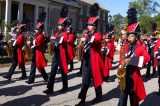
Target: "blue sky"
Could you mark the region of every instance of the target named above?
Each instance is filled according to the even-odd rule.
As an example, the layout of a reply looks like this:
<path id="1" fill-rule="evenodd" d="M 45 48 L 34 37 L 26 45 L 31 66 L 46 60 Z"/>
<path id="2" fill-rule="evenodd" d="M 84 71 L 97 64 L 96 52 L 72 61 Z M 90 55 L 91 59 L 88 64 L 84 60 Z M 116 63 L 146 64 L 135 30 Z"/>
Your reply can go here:
<path id="1" fill-rule="evenodd" d="M 102 4 L 111 12 L 109 14 L 113 15 L 119 13 L 124 16 L 126 16 L 126 13 L 128 9 L 128 3 L 133 0 L 99 0 L 101 3 Z"/>
<path id="2" fill-rule="evenodd" d="M 97 0 L 101 2 L 101 4 L 102 4 L 110 11 L 109 15 L 110 13 L 113 17 L 114 14 L 118 14 L 119 12 L 122 16 L 126 16 L 127 15 L 126 11 L 127 13 L 129 2 L 134 0 Z M 159 3 L 160 3 L 160 0 L 155 0 Z M 160 8 L 158 9 L 159 11 L 160 9 Z"/>

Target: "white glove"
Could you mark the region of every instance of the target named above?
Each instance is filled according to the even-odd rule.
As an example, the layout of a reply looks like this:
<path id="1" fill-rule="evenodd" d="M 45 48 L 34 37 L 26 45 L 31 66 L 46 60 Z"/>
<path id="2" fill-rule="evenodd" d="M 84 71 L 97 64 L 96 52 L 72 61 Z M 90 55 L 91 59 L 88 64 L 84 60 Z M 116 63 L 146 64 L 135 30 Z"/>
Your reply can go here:
<path id="1" fill-rule="evenodd" d="M 33 42 L 33 46 L 36 46 L 35 41 L 36 43 L 35 39 Z"/>
<path id="2" fill-rule="evenodd" d="M 31 46 L 31 50 L 32 49 L 36 46 Z"/>
<path id="3" fill-rule="evenodd" d="M 15 40 L 13 44 L 14 47 L 15 45 L 17 40 Z"/>
<path id="4" fill-rule="evenodd" d="M 23 52 L 25 50 L 25 46 L 23 46 L 22 48 Z"/>

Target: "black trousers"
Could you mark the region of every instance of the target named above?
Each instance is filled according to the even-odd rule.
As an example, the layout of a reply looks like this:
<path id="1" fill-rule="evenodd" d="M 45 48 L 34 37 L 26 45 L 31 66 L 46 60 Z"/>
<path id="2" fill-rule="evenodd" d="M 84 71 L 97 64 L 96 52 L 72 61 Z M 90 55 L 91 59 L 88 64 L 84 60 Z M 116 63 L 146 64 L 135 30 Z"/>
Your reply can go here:
<path id="1" fill-rule="evenodd" d="M 87 60 L 83 60 L 82 64 L 83 62 L 82 67 L 82 83 L 81 90 L 79 94 L 78 98 L 84 100 L 86 99 L 86 95 L 90 85 L 91 81 L 92 78 L 93 80 L 92 74 L 90 62 Z M 96 88 L 95 87 L 96 98 L 101 98 L 102 96 L 102 87 L 100 86 Z"/>
<path id="2" fill-rule="evenodd" d="M 7 72 L 7 76 L 11 78 L 18 64 L 18 58 L 17 47 L 13 47 L 13 59 L 12 64 L 10 68 L 8 74 Z M 21 69 L 22 73 L 22 77 L 26 77 L 26 74 L 25 65 L 22 65 Z"/>
<path id="3" fill-rule="evenodd" d="M 129 65 L 126 67 L 126 86 L 125 90 L 121 92 L 119 101 L 118 106 L 127 106 L 128 95 L 130 98 L 130 106 L 139 106 L 139 103 L 136 98 L 134 92 L 134 80 L 133 79 L 134 67 L 133 67 Z"/>
<path id="4" fill-rule="evenodd" d="M 73 60 L 70 60 L 70 70 L 73 70 L 73 66 L 74 68 L 73 64 Z"/>
<path id="5" fill-rule="evenodd" d="M 146 76 L 150 76 L 151 65 L 152 66 L 154 66 L 154 59 L 155 58 L 151 57 L 151 61 L 148 62 L 147 70 L 146 75 Z M 153 67 L 153 74 L 155 74 L 156 70 L 157 69 Z"/>
<path id="6" fill-rule="evenodd" d="M 128 95 L 130 98 L 130 106 L 139 106 L 139 103 L 134 100 L 134 92 L 121 92 L 119 101 L 118 106 L 127 106 Z"/>
<path id="7" fill-rule="evenodd" d="M 32 49 L 32 58 L 31 69 L 29 78 L 28 82 L 34 82 L 35 78 L 36 68 L 36 56 L 35 49 Z M 43 79 L 47 81 L 48 80 L 48 76 L 44 68 L 42 71 L 41 69 L 41 74 L 43 78 Z"/>
<path id="8" fill-rule="evenodd" d="M 82 70 L 83 62 L 83 58 L 81 61 L 80 69 L 78 73 L 81 74 L 82 74 Z"/>
<path id="9" fill-rule="evenodd" d="M 59 65 L 59 67 L 61 72 L 62 78 L 63 88 L 68 88 L 68 83 L 67 74 L 65 74 L 61 65 L 61 61 L 64 61 L 60 59 L 60 57 L 59 53 L 55 53 L 55 55 L 53 57 L 52 62 L 51 71 L 49 79 L 47 86 L 47 88 L 53 90 L 54 86 L 55 79 L 58 68 Z"/>

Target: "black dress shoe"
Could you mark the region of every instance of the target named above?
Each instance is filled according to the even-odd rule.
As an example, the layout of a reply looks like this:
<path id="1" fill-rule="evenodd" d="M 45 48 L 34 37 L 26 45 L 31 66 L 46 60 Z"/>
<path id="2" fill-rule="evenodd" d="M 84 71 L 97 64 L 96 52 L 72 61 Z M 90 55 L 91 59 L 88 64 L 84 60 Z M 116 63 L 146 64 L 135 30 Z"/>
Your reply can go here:
<path id="1" fill-rule="evenodd" d="M 9 80 L 11 80 L 11 77 L 10 77 L 6 75 L 2 77 Z"/>
<path id="2" fill-rule="evenodd" d="M 82 71 L 81 73 L 80 71 L 76 73 L 78 76 L 82 75 Z"/>
<path id="3" fill-rule="evenodd" d="M 69 73 L 70 72 L 74 69 L 69 69 Z"/>
<path id="4" fill-rule="evenodd" d="M 64 88 L 63 88 L 58 92 L 63 93 L 64 93 L 68 91 L 68 87 Z"/>
<path id="5" fill-rule="evenodd" d="M 152 77 L 154 78 L 156 75 L 156 73 L 154 71 L 151 76 Z"/>
<path id="6" fill-rule="evenodd" d="M 34 82 L 34 81 L 24 81 L 29 84 L 35 83 Z"/>
<path id="7" fill-rule="evenodd" d="M 81 100 L 78 104 L 74 105 L 77 106 L 85 106 L 85 100 Z"/>
<path id="8" fill-rule="evenodd" d="M 146 78 L 150 79 L 150 74 L 149 76 L 147 73 Z"/>
<path id="9" fill-rule="evenodd" d="M 21 76 L 19 79 L 21 80 L 26 79 L 27 79 L 27 76 Z"/>
<path id="10" fill-rule="evenodd" d="M 92 100 L 92 104 L 95 104 L 101 102 L 102 97 L 98 97 L 98 99 L 96 96 L 96 98 Z"/>
<path id="11" fill-rule="evenodd" d="M 53 90 L 49 89 L 48 89 L 44 91 L 43 92 L 43 93 L 48 94 L 53 94 Z"/>
<path id="12" fill-rule="evenodd" d="M 44 80 L 44 82 L 48 82 L 48 78 Z"/>

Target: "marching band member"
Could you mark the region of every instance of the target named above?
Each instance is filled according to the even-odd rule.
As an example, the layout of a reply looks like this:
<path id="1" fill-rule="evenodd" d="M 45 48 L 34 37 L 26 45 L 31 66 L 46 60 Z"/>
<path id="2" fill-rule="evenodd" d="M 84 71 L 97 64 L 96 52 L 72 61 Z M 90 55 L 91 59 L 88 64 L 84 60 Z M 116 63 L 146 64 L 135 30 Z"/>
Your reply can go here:
<path id="1" fill-rule="evenodd" d="M 154 47 L 157 41 L 156 33 L 156 29 L 157 27 L 156 23 L 153 23 L 152 28 L 152 32 L 153 32 L 151 36 L 151 38 L 149 42 L 149 50 L 148 51 L 151 57 L 151 60 L 148 64 L 147 70 L 146 73 L 146 78 L 150 78 L 150 74 L 151 66 L 153 66 L 152 78 L 153 77 L 154 77 L 156 73 L 156 69 L 157 65 L 156 66 L 157 62 L 156 64 L 156 58 L 154 56 L 154 52 L 153 54 L 154 50 Z"/>
<path id="2" fill-rule="evenodd" d="M 154 57 L 155 57 L 157 61 L 158 71 L 158 78 L 159 92 L 158 90 L 157 95 L 159 95 L 160 97 L 160 30 L 156 30 L 156 35 L 159 37 L 157 42 L 154 47 Z"/>
<path id="3" fill-rule="evenodd" d="M 78 49 L 80 50 L 76 50 L 79 52 L 79 58 L 78 56 L 79 60 L 80 61 L 81 61 L 80 69 L 78 73 L 77 71 L 77 75 L 82 75 L 82 71 L 83 59 L 83 52 L 84 54 L 83 50 L 84 40 L 82 40 L 88 37 L 88 32 L 89 34 L 87 27 L 87 25 L 84 26 L 83 34 L 81 38 L 79 38 L 79 43 L 81 44 L 77 45 L 80 47 Z"/>
<path id="4" fill-rule="evenodd" d="M 23 50 L 22 50 L 24 45 L 25 39 L 23 34 L 22 33 L 23 29 L 25 25 L 26 24 L 21 24 L 17 25 L 16 29 L 16 33 L 17 37 L 14 42 L 13 45 L 13 59 L 12 66 L 10 68 L 8 73 L 6 74 L 8 75 L 3 76 L 4 78 L 11 79 L 12 76 L 17 66 L 18 64 L 20 69 L 21 67 L 22 72 L 22 77 L 21 75 L 20 79 L 24 79 L 28 77 L 26 76 L 25 63 L 25 54 Z"/>
<path id="5" fill-rule="evenodd" d="M 43 23 L 39 22 L 36 25 L 35 33 L 36 33 L 35 37 L 31 45 L 33 46 L 31 46 L 32 52 L 32 58 L 31 69 L 29 78 L 27 82 L 29 84 L 34 83 L 35 78 L 36 68 L 36 66 L 39 72 L 40 72 L 42 76 L 45 81 L 48 81 L 48 76 L 44 68 L 48 65 L 47 64 L 46 60 L 44 56 L 44 49 L 45 39 L 45 35 L 43 33 L 44 26 Z"/>
<path id="6" fill-rule="evenodd" d="M 113 69 L 112 68 L 112 61 L 114 54 L 114 50 L 115 48 L 112 42 L 112 37 L 113 39 L 112 35 L 113 37 L 113 32 L 114 28 L 110 28 L 112 29 L 108 29 L 110 30 L 105 36 L 104 43 L 102 45 L 103 48 L 102 49 L 103 60 L 106 68 L 109 74 L 109 70 Z"/>
<path id="7" fill-rule="evenodd" d="M 74 49 L 75 36 L 72 31 L 72 26 L 71 28 L 72 20 L 70 19 L 69 18 L 67 28 L 67 32 L 69 37 L 68 38 L 67 44 L 68 44 L 67 48 L 69 61 L 70 65 L 70 67 L 69 71 L 72 71 L 74 66 L 73 65 L 73 60 L 76 54 L 75 47 Z"/>
<path id="8" fill-rule="evenodd" d="M 55 35 L 55 38 L 54 36 L 50 39 L 54 40 L 54 55 L 52 61 L 51 71 L 49 79 L 47 86 L 47 89 L 44 91 L 42 91 L 46 94 L 50 94 L 53 93 L 54 84 L 56 75 L 58 68 L 59 67 L 61 72 L 62 78 L 63 87 L 60 91 L 62 94 L 62 92 L 66 92 L 68 89 L 68 82 L 67 75 L 68 71 L 67 58 L 67 48 L 68 34 L 65 30 L 65 29 L 67 25 L 67 19 L 68 7 L 66 6 L 64 6 L 61 11 L 61 17 L 58 21 L 58 31 Z"/>
<path id="9" fill-rule="evenodd" d="M 84 49 L 83 47 L 84 53 L 83 58 L 82 75 L 82 83 L 81 90 L 78 97 L 78 98 L 82 100 L 77 104 L 75 105 L 84 105 L 85 103 L 86 95 L 90 85 L 91 81 L 91 79 L 93 79 L 95 91 L 96 91 L 96 97 L 92 102 L 93 104 L 98 102 L 101 100 L 102 96 L 102 88 L 101 86 L 103 82 L 104 78 L 108 76 L 108 72 L 106 71 L 105 66 L 102 60 L 101 55 L 101 46 L 102 38 L 103 38 L 101 33 L 97 32 L 96 33 L 96 29 L 98 24 L 98 17 L 99 5 L 96 3 L 95 3 L 91 6 L 90 10 L 91 18 L 89 18 L 88 23 L 88 27 L 89 33 L 87 38 L 85 39 L 84 44 Z"/>
<path id="10" fill-rule="evenodd" d="M 126 85 L 125 89 L 121 91 L 120 97 L 119 101 L 118 106 L 127 106 L 127 101 L 129 95 L 130 97 L 130 106 L 139 106 L 139 102 L 145 98 L 146 96 L 145 88 L 144 87 L 143 80 L 140 73 L 140 68 L 144 66 L 146 63 L 150 61 L 150 57 L 145 47 L 141 45 L 137 42 L 139 38 L 140 27 L 139 26 L 139 22 L 137 22 L 137 18 L 136 14 L 137 12 L 135 8 L 130 8 L 128 11 L 128 20 L 129 18 L 127 31 L 128 37 L 128 41 L 130 45 L 129 44 L 128 51 L 126 57 L 123 62 L 125 65 L 126 63 L 126 74 L 125 79 Z"/>

